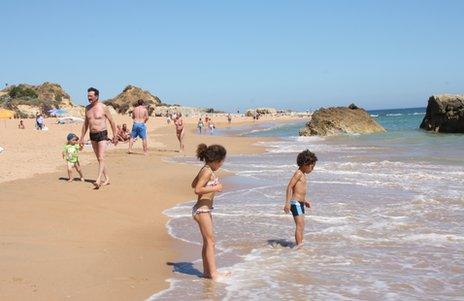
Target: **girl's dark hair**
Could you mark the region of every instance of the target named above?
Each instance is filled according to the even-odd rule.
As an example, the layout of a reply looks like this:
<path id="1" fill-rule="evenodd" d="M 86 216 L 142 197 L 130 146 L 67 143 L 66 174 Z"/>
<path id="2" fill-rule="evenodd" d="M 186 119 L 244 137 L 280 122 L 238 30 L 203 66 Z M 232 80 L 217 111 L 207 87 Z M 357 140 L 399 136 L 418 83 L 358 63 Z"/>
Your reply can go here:
<path id="1" fill-rule="evenodd" d="M 307 149 L 298 154 L 297 159 L 297 165 L 300 167 L 307 164 L 316 164 L 314 163 L 318 160 L 316 156 L 316 155 Z"/>
<path id="2" fill-rule="evenodd" d="M 207 146 L 207 145 L 203 143 L 198 145 L 196 153 L 199 160 L 204 161 L 207 163 L 214 162 L 218 162 L 223 160 L 226 156 L 226 149 L 221 145 L 214 144 L 214 145 Z"/>

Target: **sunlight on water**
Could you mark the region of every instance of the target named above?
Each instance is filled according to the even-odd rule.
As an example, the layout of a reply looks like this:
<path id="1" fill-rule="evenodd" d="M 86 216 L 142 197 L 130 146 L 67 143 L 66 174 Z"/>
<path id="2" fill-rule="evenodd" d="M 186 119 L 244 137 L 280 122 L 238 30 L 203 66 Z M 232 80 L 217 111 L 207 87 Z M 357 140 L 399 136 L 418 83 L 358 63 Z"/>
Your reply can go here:
<path id="1" fill-rule="evenodd" d="M 181 263 L 175 267 L 170 289 L 153 296 L 153 300 L 191 299 L 196 300 L 302 300 L 461 300 L 464 295 L 464 171 L 464 135 L 429 134 L 418 130 L 413 124 L 422 121 L 421 110 L 390 111 L 370 112 L 391 131 L 385 134 L 361 136 L 346 136 L 323 139 L 314 137 L 291 137 L 304 122 L 248 133 L 255 136 L 257 132 L 285 138 L 278 141 L 264 143 L 268 151 L 265 155 L 229 157 L 224 167 L 237 175 L 224 179 L 225 184 L 238 188 L 221 193 L 215 201 L 214 218 L 219 266 L 233 274 L 222 283 L 214 284 L 200 278 L 201 260 Z M 286 184 L 296 168 L 295 161 L 297 152 L 307 148 L 315 152 L 319 160 L 314 172 L 309 175 L 309 196 L 313 202 L 313 208 L 306 214 L 305 246 L 298 251 L 292 250 L 294 225 L 292 218 L 282 212 Z M 198 255 L 201 238 L 190 214 L 191 202 L 172 207 L 164 213 L 170 217 L 168 225 L 171 235 L 197 245 Z M 387 118 L 405 118 L 403 130 Z M 196 162 L 191 158 L 187 162 Z"/>

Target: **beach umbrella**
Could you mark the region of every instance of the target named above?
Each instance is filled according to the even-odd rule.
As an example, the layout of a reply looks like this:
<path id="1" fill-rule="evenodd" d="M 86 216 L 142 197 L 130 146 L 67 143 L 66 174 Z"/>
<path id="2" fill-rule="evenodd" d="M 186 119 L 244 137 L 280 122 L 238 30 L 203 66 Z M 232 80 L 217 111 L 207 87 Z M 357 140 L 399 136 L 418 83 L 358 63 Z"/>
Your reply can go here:
<path id="1" fill-rule="evenodd" d="M 14 118 L 15 114 L 15 112 L 10 110 L 0 108 L 0 119 L 10 119 Z"/>
<path id="2" fill-rule="evenodd" d="M 55 116 L 62 116 L 68 113 L 67 112 L 67 111 L 63 109 L 52 109 L 48 111 L 50 115 Z"/>

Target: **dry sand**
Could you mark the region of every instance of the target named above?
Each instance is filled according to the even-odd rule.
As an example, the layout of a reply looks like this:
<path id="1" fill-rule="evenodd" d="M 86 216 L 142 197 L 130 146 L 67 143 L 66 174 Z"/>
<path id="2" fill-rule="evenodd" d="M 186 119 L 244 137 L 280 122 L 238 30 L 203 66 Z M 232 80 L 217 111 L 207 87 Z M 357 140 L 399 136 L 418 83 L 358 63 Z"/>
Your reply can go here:
<path id="1" fill-rule="evenodd" d="M 195 166 L 165 162 L 166 157 L 177 155 L 178 145 L 172 125 L 166 126 L 164 118 L 152 118 L 149 122 L 149 129 L 155 130 L 149 134 L 150 153 L 148 157 L 140 154 L 126 155 L 127 144 L 111 148 L 107 155 L 111 185 L 93 191 L 91 182 L 78 182 L 68 183 L 62 179 L 66 174 L 61 153 L 66 134 L 71 131 L 79 135 L 81 125 L 57 125 L 47 118 L 49 132 L 32 131 L 33 121 L 26 120 L 26 130 L 17 129 L 17 120 L 0 121 L 0 145 L 6 149 L 0 156 L 0 223 L 0 300 L 144 300 L 154 293 L 168 287 L 166 280 L 173 273 L 166 262 L 175 261 L 179 249 L 191 247 L 173 239 L 167 234 L 165 225 L 168 219 L 161 212 L 177 203 L 195 198 L 189 185 L 197 170 Z M 187 119 L 186 154 L 191 156 L 199 142 L 224 144 L 229 154 L 254 153 L 264 151 L 256 143 L 258 139 L 241 137 L 202 136 L 193 134 L 195 119 Z M 86 179 L 96 179 L 97 166 L 91 149 L 85 149 L 80 157 Z M 126 116 L 116 116 L 117 123 L 127 122 L 130 126 L 130 119 Z M 248 118 L 234 118 L 234 125 L 252 121 Z M 140 141 L 135 147 L 140 153 Z M 216 119 L 216 125 L 223 125 Z M 291 118 L 280 118 L 285 121 Z"/>

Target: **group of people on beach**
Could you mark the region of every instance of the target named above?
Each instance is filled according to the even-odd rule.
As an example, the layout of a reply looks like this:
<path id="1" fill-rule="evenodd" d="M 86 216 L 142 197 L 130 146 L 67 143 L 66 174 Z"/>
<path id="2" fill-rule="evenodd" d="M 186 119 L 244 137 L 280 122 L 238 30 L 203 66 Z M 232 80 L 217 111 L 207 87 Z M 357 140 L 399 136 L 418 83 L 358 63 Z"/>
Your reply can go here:
<path id="1" fill-rule="evenodd" d="M 197 200 L 192 209 L 192 217 L 197 222 L 203 241 L 202 254 L 204 277 L 217 280 L 228 273 L 218 273 L 215 258 L 215 248 L 212 213 L 215 194 L 222 191 L 223 187 L 216 173 L 222 166 L 225 160 L 227 152 L 222 145 L 214 144 L 208 146 L 202 143 L 197 146 L 196 155 L 199 160 L 204 162 L 204 166 L 199 171 L 191 183 L 191 187 L 197 196 Z M 94 185 L 97 189 L 109 183 L 105 161 L 105 153 L 108 137 L 106 123 L 107 119 L 110 124 L 113 134 L 112 142 L 117 145 L 119 132 L 107 107 L 98 101 L 99 91 L 91 86 L 87 96 L 90 104 L 86 107 L 85 118 L 80 138 L 71 132 L 67 137 L 67 143 L 63 151 L 63 157 L 67 162 L 69 181 L 72 181 L 71 172 L 73 168 L 79 173 L 80 179 L 84 181 L 77 154 L 83 148 L 84 142 L 83 138 L 88 129 L 92 146 L 99 164 L 99 172 Z M 307 196 L 307 175 L 314 169 L 317 159 L 316 155 L 308 150 L 306 150 L 298 154 L 296 162 L 298 167 L 287 185 L 285 202 L 282 210 L 286 213 L 292 213 L 295 224 L 295 236 L 296 248 L 300 248 L 303 243 L 305 208 L 311 208 L 311 203 Z M 139 100 L 132 114 L 134 123 L 132 128 L 129 145 L 129 153 L 131 153 L 133 141 L 137 136 L 143 140 L 143 148 L 145 155 L 147 151 L 147 131 L 146 124 L 148 120 L 148 112 L 144 105 L 143 100 Z M 181 113 L 177 113 L 171 118 L 176 128 L 176 132 L 180 145 L 180 150 L 184 149 L 183 139 L 185 131 Z"/>
<path id="2" fill-rule="evenodd" d="M 43 114 L 39 112 L 36 113 L 35 122 L 35 129 L 38 130 L 46 130 L 45 121 Z M 24 121 L 21 119 L 18 124 L 18 129 L 25 129 Z"/>
<path id="3" fill-rule="evenodd" d="M 73 133 L 69 133 L 67 137 L 67 142 L 63 151 L 63 157 L 67 161 L 68 181 L 72 181 L 72 170 L 75 168 L 83 180 L 82 172 L 80 168 L 78 157 L 78 152 L 83 149 L 85 135 L 89 130 L 90 141 L 99 165 L 99 169 L 97 178 L 94 183 L 96 189 L 109 184 L 110 180 L 107 173 L 107 169 L 105 163 L 105 153 L 108 141 L 116 145 L 120 142 L 129 140 L 129 146 L 128 153 L 131 154 L 135 139 L 139 138 L 142 140 L 143 152 L 146 156 L 148 154 L 147 131 L 147 126 L 146 124 L 149 119 L 148 111 L 142 99 L 138 100 L 136 106 L 132 112 L 133 125 L 130 134 L 125 124 L 121 127 L 117 127 L 107 106 L 99 101 L 99 93 L 98 89 L 92 87 L 87 90 L 87 96 L 89 103 L 85 110 L 85 117 L 81 132 L 80 138 Z M 183 138 L 185 134 L 184 125 L 181 112 L 171 117 L 176 128 L 176 135 L 179 141 L 180 147 L 180 152 L 184 150 Z M 113 134 L 113 138 L 109 139 L 107 127 L 107 120 L 109 123 Z"/>
<path id="4" fill-rule="evenodd" d="M 197 129 L 200 134 L 204 133 L 208 133 L 212 135 L 215 129 L 216 128 L 214 123 L 210 117 L 206 114 L 204 118 L 204 123 L 202 117 L 200 117 L 197 123 Z"/>

